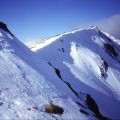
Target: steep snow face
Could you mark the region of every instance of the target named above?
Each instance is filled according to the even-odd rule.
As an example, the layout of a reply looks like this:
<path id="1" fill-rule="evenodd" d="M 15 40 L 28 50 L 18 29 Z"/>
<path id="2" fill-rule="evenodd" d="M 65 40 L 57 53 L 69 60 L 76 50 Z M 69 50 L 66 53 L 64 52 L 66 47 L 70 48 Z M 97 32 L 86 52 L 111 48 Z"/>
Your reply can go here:
<path id="1" fill-rule="evenodd" d="M 44 59 L 49 64 L 52 69 L 54 69 L 56 75 L 57 75 L 60 81 L 61 79 L 74 94 L 76 96 L 81 99 L 83 99 L 83 95 L 86 94 L 90 94 L 94 99 L 96 101 L 99 108 L 101 112 L 102 113 L 110 118 L 115 119 L 119 119 L 120 117 L 119 113 L 118 112 L 120 109 L 120 47 L 116 39 L 114 39 L 109 35 L 100 31 L 97 27 L 93 27 L 87 29 L 74 31 L 72 32 L 61 34 L 57 36 L 44 41 L 44 46 L 43 43 L 38 42 L 33 44 L 34 45 L 30 45 L 30 48 L 34 51 L 36 51 L 37 59 Z M 70 95 L 75 100 L 76 100 L 75 96 Z M 50 82 L 55 83 L 55 79 L 54 79 Z M 43 70 L 44 72 L 44 67 Z M 52 78 L 52 73 L 51 76 Z"/>
<path id="2" fill-rule="evenodd" d="M 80 106 L 77 105 L 67 93 L 57 88 L 62 88 L 66 90 L 66 89 L 63 83 L 61 83 L 61 87 L 58 87 L 50 81 L 49 80 L 49 74 L 44 71 L 40 69 L 45 69 L 50 73 L 54 72 L 53 71 L 49 65 L 44 62 L 42 62 L 38 63 L 35 56 L 33 52 L 30 51 L 27 47 L 17 40 L 13 35 L 2 29 L 0 29 L 0 119 L 40 119 L 44 120 L 49 119 L 56 119 L 60 120 L 65 119 L 75 119 L 77 120 L 79 118 L 83 119 L 94 118 L 94 117 L 90 111 L 89 109 L 88 111 L 90 115 L 88 116 L 84 114 L 83 115 L 84 111 L 80 112 Z M 51 103 L 61 106 L 64 110 L 64 113 L 61 115 L 49 114 L 45 112 L 45 106 Z M 54 76 L 50 79 L 55 79 L 56 75 L 54 78 Z M 57 77 L 56 80 L 58 79 Z"/>

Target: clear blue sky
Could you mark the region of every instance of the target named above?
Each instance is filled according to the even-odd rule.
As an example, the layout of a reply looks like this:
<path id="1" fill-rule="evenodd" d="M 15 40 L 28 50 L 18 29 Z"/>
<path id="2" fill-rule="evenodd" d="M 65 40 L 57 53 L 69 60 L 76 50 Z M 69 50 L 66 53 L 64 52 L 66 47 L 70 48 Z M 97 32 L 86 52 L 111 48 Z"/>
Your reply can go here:
<path id="1" fill-rule="evenodd" d="M 34 40 L 39 39 L 57 34 L 62 32 L 69 31 L 82 24 L 84 24 L 100 20 L 111 16 L 116 14 L 120 14 L 120 0 L 0 0 L 0 21 L 4 21 L 9 27 L 11 30 L 21 41 L 25 42 L 28 40 Z"/>

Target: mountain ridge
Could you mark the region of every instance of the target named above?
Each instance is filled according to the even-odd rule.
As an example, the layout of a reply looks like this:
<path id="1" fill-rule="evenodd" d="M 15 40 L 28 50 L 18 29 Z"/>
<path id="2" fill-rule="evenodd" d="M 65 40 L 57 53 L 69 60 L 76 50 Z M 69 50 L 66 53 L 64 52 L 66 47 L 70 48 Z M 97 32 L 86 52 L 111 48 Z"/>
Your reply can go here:
<path id="1" fill-rule="evenodd" d="M 120 118 L 118 111 L 120 110 L 119 87 L 119 74 L 120 70 L 119 61 L 119 45 L 112 40 L 104 34 L 96 27 L 92 27 L 91 29 L 79 30 L 72 32 L 62 34 L 49 39 L 45 45 L 40 50 L 38 46 L 35 52 L 33 52 L 19 41 L 15 36 L 12 36 L 10 32 L 3 29 L 4 28 L 0 29 L 0 82 L 0 115 L 1 119 L 52 119 L 56 119 L 60 120 L 65 119 L 92 119 L 116 119 Z M 47 113 L 46 107 L 51 105 L 56 106 L 62 110 L 62 114 L 61 115 L 54 113 Z M 111 80 L 114 79 L 115 83 Z M 112 43 L 113 47 L 110 47 Z"/>
<path id="2" fill-rule="evenodd" d="M 78 30 L 66 33 L 61 34 L 55 37 L 51 38 L 47 40 L 42 43 L 33 44 L 31 50 L 35 51 L 39 59 L 43 59 L 47 62 L 51 63 L 55 71 L 58 70 L 62 77 L 69 82 L 72 86 L 74 88 L 78 91 L 83 91 L 86 93 L 90 93 L 98 103 L 101 110 L 105 112 L 101 105 L 104 104 L 107 104 L 107 99 L 103 100 L 103 103 L 100 103 L 101 99 L 99 98 L 103 96 L 104 96 L 104 99 L 106 95 L 110 97 L 109 101 L 113 103 L 109 103 L 109 105 L 114 104 L 118 104 L 115 109 L 117 110 L 120 108 L 119 105 L 119 93 L 120 89 L 119 88 L 119 73 L 120 69 L 119 62 L 120 59 L 119 54 L 120 49 L 119 45 L 116 40 L 112 36 L 101 31 L 96 27 L 91 27 L 91 28 L 80 30 Z M 95 93 L 90 90 L 89 87 L 98 91 L 100 91 L 97 93 L 95 91 Z M 109 113 L 113 112 L 107 105 L 106 108 L 110 110 L 106 110 L 110 112 Z M 116 103 L 112 102 L 112 101 L 115 98 Z M 96 94 L 99 94 L 102 93 L 102 95 L 98 95 L 96 96 Z M 117 111 L 113 114 L 116 116 Z M 88 77 L 86 76 L 88 73 Z M 86 87 L 82 87 L 82 86 L 82 85 Z M 98 98 L 96 97 L 98 96 L 100 97 Z M 76 81 L 77 83 L 73 82 Z M 71 76 L 72 79 L 70 79 Z M 90 80 L 87 79 L 90 78 Z M 51 42 L 48 41 L 50 40 Z M 71 75 L 72 72 L 72 77 Z M 82 84 L 84 83 L 85 85 Z M 79 88 L 81 87 L 82 89 Z"/>

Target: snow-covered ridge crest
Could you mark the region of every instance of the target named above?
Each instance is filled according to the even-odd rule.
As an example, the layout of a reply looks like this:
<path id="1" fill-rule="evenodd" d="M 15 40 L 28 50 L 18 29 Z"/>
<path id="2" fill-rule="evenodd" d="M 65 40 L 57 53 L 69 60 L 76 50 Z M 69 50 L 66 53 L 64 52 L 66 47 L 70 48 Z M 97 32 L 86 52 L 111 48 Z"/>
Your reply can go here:
<path id="1" fill-rule="evenodd" d="M 95 30 L 97 33 L 99 30 L 97 26 L 93 26 L 85 29 L 79 29 L 68 32 L 66 32 L 59 34 L 55 36 L 50 37 L 42 40 L 37 41 L 33 43 L 32 43 L 29 45 L 27 46 L 33 51 L 35 51 L 44 47 L 59 39 L 63 36 L 76 33 L 77 32 L 88 30 Z"/>

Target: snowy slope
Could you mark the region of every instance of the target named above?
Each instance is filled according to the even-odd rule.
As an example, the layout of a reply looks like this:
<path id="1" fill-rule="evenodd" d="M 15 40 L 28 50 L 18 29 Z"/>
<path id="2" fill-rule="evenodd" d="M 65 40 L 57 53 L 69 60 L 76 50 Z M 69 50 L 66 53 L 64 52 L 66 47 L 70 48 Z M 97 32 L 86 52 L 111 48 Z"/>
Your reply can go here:
<path id="1" fill-rule="evenodd" d="M 5 30 L 6 26 L 1 23 L 0 24 L 0 119 L 43 119 L 48 120 L 52 119 L 54 120 L 59 119 L 57 120 L 67 119 L 71 120 L 75 119 L 79 119 L 84 120 L 82 119 L 86 119 L 105 118 L 98 112 L 100 111 L 95 112 L 88 107 L 90 107 L 88 99 L 92 101 L 94 106 L 96 106 L 93 99 L 89 96 L 90 95 L 85 94 L 84 100 L 79 100 L 76 97 L 63 82 L 64 81 L 59 81 L 59 79 L 54 72 L 53 68 L 47 63 L 41 59 L 41 60 L 37 58 L 36 54 L 31 51 L 16 38 L 11 32 L 6 29 Z M 62 115 L 54 114 L 50 114 L 46 112 L 45 111 L 45 106 L 51 103 L 57 105 L 58 105 L 63 108 L 64 111 Z M 75 103 L 77 102 L 77 99 L 80 103 Z M 85 103 L 86 100 L 86 105 Z"/>
<path id="2" fill-rule="evenodd" d="M 92 27 L 87 29 L 82 30 L 78 30 L 67 33 L 64 33 L 45 40 L 41 42 L 42 41 L 39 41 L 35 43 L 30 45 L 31 50 L 35 51 L 37 59 L 41 59 L 45 61 L 54 71 L 54 73 L 49 73 L 50 82 L 54 84 L 62 87 L 61 91 L 64 91 L 64 88 L 61 84 L 57 84 L 56 79 L 52 79 L 55 73 L 57 77 L 59 82 L 62 81 L 66 86 L 69 90 L 65 90 L 70 95 L 72 99 L 79 102 L 81 98 L 84 102 L 84 97 L 88 94 L 90 94 L 97 104 L 101 113 L 109 118 L 114 119 L 120 119 L 120 113 L 119 115 L 120 107 L 120 47 L 118 41 L 113 37 L 106 33 L 102 32 L 96 27 Z M 47 69 L 43 67 L 42 72 L 43 70 L 42 74 L 46 74 L 43 72 L 47 70 Z M 70 94 L 69 89 L 70 90 L 73 94 Z"/>

